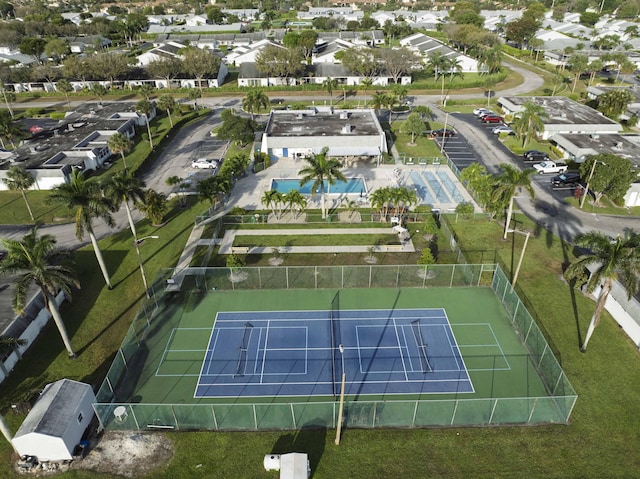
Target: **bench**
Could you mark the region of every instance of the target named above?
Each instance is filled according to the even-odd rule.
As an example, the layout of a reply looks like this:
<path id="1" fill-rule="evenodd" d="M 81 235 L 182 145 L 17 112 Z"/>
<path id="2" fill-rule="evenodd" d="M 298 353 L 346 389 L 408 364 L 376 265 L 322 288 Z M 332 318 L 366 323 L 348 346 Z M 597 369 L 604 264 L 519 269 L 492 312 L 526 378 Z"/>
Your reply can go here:
<path id="1" fill-rule="evenodd" d="M 248 254 L 251 248 L 249 247 L 233 247 L 232 245 L 231 250 L 232 254 Z"/>

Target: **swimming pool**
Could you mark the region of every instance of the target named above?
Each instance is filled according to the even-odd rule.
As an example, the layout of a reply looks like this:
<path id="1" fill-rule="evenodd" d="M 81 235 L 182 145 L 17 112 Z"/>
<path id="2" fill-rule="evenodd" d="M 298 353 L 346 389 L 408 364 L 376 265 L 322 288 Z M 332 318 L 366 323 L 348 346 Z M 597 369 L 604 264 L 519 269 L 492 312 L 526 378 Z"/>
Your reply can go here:
<path id="1" fill-rule="evenodd" d="M 336 181 L 334 185 L 329 185 L 325 180 L 325 192 L 328 194 L 366 194 L 367 192 L 365 180 L 361 178 L 348 178 L 347 181 Z M 271 185 L 271 189 L 283 193 L 287 193 L 292 190 L 297 190 L 304 194 L 311 194 L 312 181 L 300 186 L 300 179 L 287 179 L 277 178 L 272 180 Z"/>

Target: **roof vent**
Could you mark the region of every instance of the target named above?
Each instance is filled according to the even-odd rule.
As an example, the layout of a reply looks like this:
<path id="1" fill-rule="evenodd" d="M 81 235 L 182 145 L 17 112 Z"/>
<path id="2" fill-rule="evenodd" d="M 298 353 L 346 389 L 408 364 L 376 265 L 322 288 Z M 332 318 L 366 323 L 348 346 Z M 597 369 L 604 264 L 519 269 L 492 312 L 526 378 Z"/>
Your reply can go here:
<path id="1" fill-rule="evenodd" d="M 304 115 L 303 113 L 298 113 L 296 116 L 297 119 L 303 119 Z"/>
<path id="2" fill-rule="evenodd" d="M 623 143 L 621 142 L 616 142 L 616 145 L 615 143 L 614 149 L 618 150 L 622 150 L 623 148 Z"/>
<path id="3" fill-rule="evenodd" d="M 599 139 L 599 135 L 597 134 L 591 134 L 590 137 L 595 140 Z"/>

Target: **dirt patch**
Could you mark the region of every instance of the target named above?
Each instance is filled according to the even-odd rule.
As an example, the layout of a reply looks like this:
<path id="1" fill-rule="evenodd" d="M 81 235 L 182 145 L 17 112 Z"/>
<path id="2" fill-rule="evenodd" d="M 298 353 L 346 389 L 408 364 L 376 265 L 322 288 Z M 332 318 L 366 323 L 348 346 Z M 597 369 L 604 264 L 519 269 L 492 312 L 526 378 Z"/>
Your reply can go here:
<path id="1" fill-rule="evenodd" d="M 269 258 L 268 262 L 270 266 L 279 266 L 283 264 L 284 260 L 284 258 L 280 256 L 276 256 L 278 257 L 273 257 Z"/>
<path id="2" fill-rule="evenodd" d="M 173 443 L 164 435 L 160 433 L 145 433 L 126 431 L 107 431 L 90 451 L 84 459 L 73 462 L 71 468 L 85 469 L 103 473 L 128 477 L 136 477 L 145 475 L 157 468 L 162 467 L 171 459 L 174 453 Z"/>

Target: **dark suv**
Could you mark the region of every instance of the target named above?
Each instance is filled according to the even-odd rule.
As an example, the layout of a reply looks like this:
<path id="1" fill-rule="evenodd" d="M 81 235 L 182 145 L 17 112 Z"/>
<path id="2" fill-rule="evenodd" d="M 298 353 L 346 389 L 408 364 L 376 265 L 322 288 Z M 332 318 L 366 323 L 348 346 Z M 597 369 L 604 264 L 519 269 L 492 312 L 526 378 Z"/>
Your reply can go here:
<path id="1" fill-rule="evenodd" d="M 550 159 L 547 153 L 537 150 L 528 150 L 524 152 L 523 157 L 524 161 L 529 162 L 539 162 L 544 161 Z"/>
<path id="2" fill-rule="evenodd" d="M 565 189 L 574 188 L 580 185 L 580 173 L 563 173 L 563 174 L 553 177 L 551 181 L 552 188 L 557 189 Z"/>

